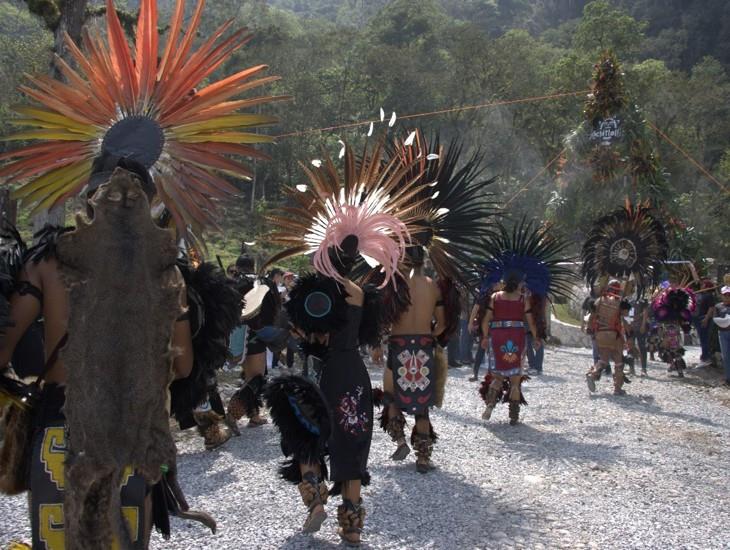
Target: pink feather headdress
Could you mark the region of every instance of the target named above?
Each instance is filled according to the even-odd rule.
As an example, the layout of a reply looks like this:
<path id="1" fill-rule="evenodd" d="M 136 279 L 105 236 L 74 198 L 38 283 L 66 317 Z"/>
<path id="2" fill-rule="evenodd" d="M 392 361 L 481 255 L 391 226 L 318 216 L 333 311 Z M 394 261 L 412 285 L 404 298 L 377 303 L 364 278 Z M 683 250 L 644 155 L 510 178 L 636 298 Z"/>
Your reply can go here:
<path id="1" fill-rule="evenodd" d="M 395 277 L 410 240 L 411 230 L 417 226 L 420 202 L 414 199 L 420 188 L 419 175 L 412 176 L 412 166 L 397 159 L 384 161 L 382 141 L 371 150 L 366 147 L 362 155 L 357 159 L 351 148 L 345 145 L 344 173 L 340 174 L 331 158 L 313 162 L 314 168 L 301 164 L 309 179 L 309 185 L 300 184 L 287 191 L 297 206 L 282 207 L 267 219 L 276 228 L 269 241 L 287 248 L 266 262 L 270 264 L 293 255 L 314 253 L 313 264 L 316 270 L 339 281 L 343 280 L 329 252 L 334 249 L 336 255 L 345 254 L 341 244 L 349 236 L 356 237 L 359 255 L 372 267 L 380 265 L 384 273 L 384 286 Z"/>
<path id="2" fill-rule="evenodd" d="M 652 305 L 657 321 L 661 322 L 676 321 L 682 321 L 687 322 L 691 321 L 692 314 L 696 308 L 696 297 L 694 293 L 690 288 L 676 287 L 670 287 L 661 291 L 652 301 Z"/>

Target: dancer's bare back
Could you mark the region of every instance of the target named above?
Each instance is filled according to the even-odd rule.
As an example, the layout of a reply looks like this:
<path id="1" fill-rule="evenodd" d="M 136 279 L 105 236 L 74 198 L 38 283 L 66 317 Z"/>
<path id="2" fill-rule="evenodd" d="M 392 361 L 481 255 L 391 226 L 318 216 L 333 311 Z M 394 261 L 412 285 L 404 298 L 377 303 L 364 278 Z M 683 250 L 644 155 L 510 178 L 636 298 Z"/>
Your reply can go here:
<path id="1" fill-rule="evenodd" d="M 419 274 L 414 274 L 407 279 L 410 296 L 411 305 L 392 326 L 391 335 L 433 334 L 435 337 L 443 331 L 445 321 L 444 310 L 441 304 L 441 293 L 437 284 L 429 277 Z M 435 319 L 436 323 L 432 330 L 432 323 Z"/>

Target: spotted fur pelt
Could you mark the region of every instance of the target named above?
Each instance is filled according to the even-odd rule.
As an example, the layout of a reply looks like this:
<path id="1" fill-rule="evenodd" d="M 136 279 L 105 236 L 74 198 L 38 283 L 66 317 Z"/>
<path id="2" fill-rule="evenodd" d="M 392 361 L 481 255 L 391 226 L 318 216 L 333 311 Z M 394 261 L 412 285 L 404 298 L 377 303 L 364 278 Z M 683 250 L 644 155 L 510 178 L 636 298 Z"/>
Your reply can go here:
<path id="1" fill-rule="evenodd" d="M 68 371 L 65 410 L 69 432 L 66 466 L 65 521 L 67 550 L 110 548 L 112 537 L 117 537 L 123 549 L 131 545 L 121 515 L 119 489 L 123 469 L 130 464 L 152 484 L 160 478 L 162 465 L 174 463 L 175 446 L 170 433 L 166 408 L 167 389 L 171 379 L 173 354 L 170 348 L 172 328 L 181 311 L 182 280 L 175 266 L 177 251 L 172 234 L 155 226 L 150 218 L 148 202 L 137 179 L 119 167 L 93 198 L 94 216 L 92 222 L 77 218 L 77 229 L 58 238 L 58 255 L 61 274 L 69 292 L 68 344 L 60 355 Z"/>

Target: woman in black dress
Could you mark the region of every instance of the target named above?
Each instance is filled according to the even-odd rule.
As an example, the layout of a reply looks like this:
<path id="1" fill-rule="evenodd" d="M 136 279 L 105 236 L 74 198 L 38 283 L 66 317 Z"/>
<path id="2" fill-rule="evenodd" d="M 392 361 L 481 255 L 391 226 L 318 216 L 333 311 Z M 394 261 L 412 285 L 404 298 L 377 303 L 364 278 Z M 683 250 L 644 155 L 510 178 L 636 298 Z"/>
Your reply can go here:
<path id="1" fill-rule="evenodd" d="M 326 345 L 319 383 L 331 417 L 331 429 L 327 444 L 329 456 L 329 479 L 335 483 L 332 494 L 342 493 L 342 504 L 338 508 L 338 521 L 340 525 L 340 534 L 346 543 L 359 544 L 360 532 L 363 526 L 365 513 L 360 496 L 361 486 L 369 482 L 367 465 L 373 429 L 373 413 L 372 392 L 369 375 L 359 353 L 360 339 L 360 327 L 363 320 L 363 306 L 365 297 L 362 289 L 347 278 L 357 253 L 356 248 L 351 246 L 356 240 L 350 239 L 349 250 L 337 258 L 338 270 L 344 278 L 337 286 L 340 295 L 334 294 L 332 299 L 345 302 L 338 307 L 344 314 L 344 321 L 334 331 L 316 336 Z M 303 480 L 309 485 L 305 490 L 317 487 L 323 475 L 318 461 L 299 465 Z M 304 531 L 317 531 L 326 517 L 323 503 L 315 500 L 310 503 L 310 512 Z"/>
<path id="2" fill-rule="evenodd" d="M 350 148 L 346 149 L 344 179 L 337 171 L 331 158 L 316 170 L 306 168 L 312 186 L 297 186 L 298 192 L 291 191 L 291 197 L 299 206 L 286 208 L 271 219 L 278 229 L 271 241 L 290 247 L 269 261 L 274 262 L 291 255 L 314 252 L 313 265 L 318 273 L 302 276 L 292 290 L 286 308 L 291 324 L 307 344 L 305 353 L 320 360 L 318 385 L 300 377 L 280 377 L 270 383 L 264 395 L 271 409 L 271 416 L 281 433 L 282 450 L 290 460 L 279 471 L 286 480 L 297 483 L 303 500 L 309 511 L 303 531 L 317 532 L 326 518 L 325 506 L 328 494 L 342 494 L 342 503 L 337 510 L 340 536 L 347 545 L 359 545 L 365 514 L 360 495 L 361 486 L 369 482 L 367 463 L 373 431 L 373 407 L 370 380 L 358 349 L 361 344 L 375 344 L 381 340 L 376 311 L 377 292 L 364 291 L 349 278 L 353 265 L 362 257 L 381 266 L 383 284 L 390 284 L 409 241 L 409 229 L 392 212 L 407 212 L 403 205 L 409 194 L 395 191 L 408 167 L 397 161 L 383 162 L 380 146 L 356 159 Z M 329 493 L 325 480 L 328 476 L 335 484 Z M 324 459 L 329 454 L 329 476 Z"/>

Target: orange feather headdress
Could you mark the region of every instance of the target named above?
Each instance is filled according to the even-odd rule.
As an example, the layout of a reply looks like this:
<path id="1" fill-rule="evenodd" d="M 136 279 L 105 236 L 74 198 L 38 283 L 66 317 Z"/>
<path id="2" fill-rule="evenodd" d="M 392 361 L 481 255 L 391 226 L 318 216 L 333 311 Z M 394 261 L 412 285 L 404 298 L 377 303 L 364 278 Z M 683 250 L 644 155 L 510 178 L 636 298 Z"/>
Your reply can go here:
<path id="1" fill-rule="evenodd" d="M 237 50 L 252 38 L 243 28 L 224 38 L 233 21 L 226 22 L 194 51 L 193 46 L 205 2 L 198 0 L 187 31 L 182 31 L 185 1 L 178 0 L 171 18 L 167 43 L 160 54 L 156 0 L 141 0 L 133 51 L 129 47 L 112 0 L 106 0 L 107 40 L 84 30 L 85 53 L 66 35 L 65 40 L 77 68 L 55 57 L 66 83 L 43 75 L 28 77 L 30 83 L 19 88 L 37 104 L 15 107 L 22 117 L 10 121 L 24 129 L 3 139 L 40 141 L 0 155 L 0 161 L 9 161 L 0 170 L 6 184 L 23 183 L 14 190 L 14 197 L 33 207 L 33 213 L 52 207 L 83 190 L 89 180 L 93 159 L 103 151 L 137 160 L 151 172 L 160 198 L 169 210 L 181 235 L 198 235 L 206 226 L 215 226 L 217 201 L 239 193 L 221 174 L 250 177 L 248 167 L 231 157 L 267 158 L 251 144 L 273 141 L 270 136 L 249 132 L 251 128 L 276 122 L 273 117 L 239 112 L 245 108 L 283 98 L 269 96 L 235 99 L 238 94 L 274 81 L 279 77 L 252 78 L 266 68 L 265 64 L 249 68 L 215 82 L 199 87 Z"/>

